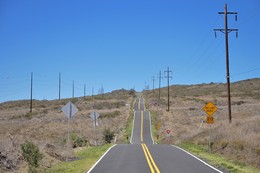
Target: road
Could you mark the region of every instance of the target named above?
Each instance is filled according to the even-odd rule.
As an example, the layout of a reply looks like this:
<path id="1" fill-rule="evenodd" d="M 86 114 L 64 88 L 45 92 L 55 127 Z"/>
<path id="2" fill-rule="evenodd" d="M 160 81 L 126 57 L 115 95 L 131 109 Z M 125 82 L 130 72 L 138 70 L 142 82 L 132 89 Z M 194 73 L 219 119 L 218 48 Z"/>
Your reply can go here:
<path id="1" fill-rule="evenodd" d="M 169 145 L 162 145 L 154 144 L 151 133 L 151 125 L 150 112 L 145 109 L 145 104 L 144 100 L 141 96 L 135 100 L 134 108 L 134 121 L 133 125 L 132 134 L 130 141 L 131 144 L 122 144 L 116 145 L 110 148 L 103 156 L 87 173 L 213 173 L 222 172 L 202 161 L 193 156 L 185 151 L 177 147 Z"/>

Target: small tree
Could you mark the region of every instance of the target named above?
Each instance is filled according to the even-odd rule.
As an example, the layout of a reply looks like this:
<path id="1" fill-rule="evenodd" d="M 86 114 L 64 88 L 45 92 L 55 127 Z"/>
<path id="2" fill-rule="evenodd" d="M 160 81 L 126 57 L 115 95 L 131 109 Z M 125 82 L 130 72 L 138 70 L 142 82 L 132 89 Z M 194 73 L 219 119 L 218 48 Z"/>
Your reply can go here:
<path id="1" fill-rule="evenodd" d="M 21 144 L 22 155 L 27 162 L 29 166 L 29 171 L 27 172 L 31 173 L 35 173 L 36 171 L 36 167 L 40 166 L 39 165 L 38 162 L 42 159 L 42 155 L 39 150 L 38 146 L 37 146 L 30 141 L 27 141 L 23 144 Z"/>
<path id="2" fill-rule="evenodd" d="M 105 129 L 103 133 L 103 138 L 106 144 L 107 143 L 111 143 L 112 139 L 113 141 L 114 136 L 115 136 L 113 131 L 112 131 L 108 128 L 109 129 Z"/>

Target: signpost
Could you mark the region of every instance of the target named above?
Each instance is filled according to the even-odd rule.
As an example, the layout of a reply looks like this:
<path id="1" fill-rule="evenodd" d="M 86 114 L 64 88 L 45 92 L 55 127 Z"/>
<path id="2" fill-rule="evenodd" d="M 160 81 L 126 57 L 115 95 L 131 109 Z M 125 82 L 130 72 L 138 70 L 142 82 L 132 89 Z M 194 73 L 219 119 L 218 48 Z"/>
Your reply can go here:
<path id="1" fill-rule="evenodd" d="M 208 115 L 206 119 L 207 124 L 214 124 L 214 118 L 215 117 L 211 116 Z"/>
<path id="2" fill-rule="evenodd" d="M 207 116 L 206 121 L 208 125 L 209 123 L 209 130 L 208 145 L 208 149 L 210 153 L 211 151 L 211 143 L 210 138 L 211 128 L 211 124 L 214 124 L 214 119 L 213 114 L 217 111 L 217 107 L 211 102 L 208 102 L 203 108 L 203 109 L 207 114 Z"/>
<path id="3" fill-rule="evenodd" d="M 90 115 L 91 119 L 92 117 L 94 127 L 97 127 L 98 125 L 98 121 L 97 120 L 100 115 L 100 114 L 96 112 L 92 112 Z"/>
<path id="4" fill-rule="evenodd" d="M 68 102 L 66 105 L 61 108 L 61 109 L 65 115 L 68 119 L 68 132 L 67 147 L 67 152 L 66 161 L 68 161 L 68 154 L 70 139 L 70 120 L 78 111 L 78 110 L 75 105 L 71 102 Z"/>
<path id="5" fill-rule="evenodd" d="M 99 115 L 100 117 L 100 114 L 96 112 L 92 112 L 90 115 L 90 116 L 93 121 L 94 129 L 95 127 L 96 141 L 95 142 L 97 146 L 97 137 L 96 128 L 98 125 L 98 120 L 97 122 Z"/>
<path id="6" fill-rule="evenodd" d="M 169 137 L 171 132 L 172 131 L 168 129 L 166 130 L 167 136 L 168 137 Z"/>

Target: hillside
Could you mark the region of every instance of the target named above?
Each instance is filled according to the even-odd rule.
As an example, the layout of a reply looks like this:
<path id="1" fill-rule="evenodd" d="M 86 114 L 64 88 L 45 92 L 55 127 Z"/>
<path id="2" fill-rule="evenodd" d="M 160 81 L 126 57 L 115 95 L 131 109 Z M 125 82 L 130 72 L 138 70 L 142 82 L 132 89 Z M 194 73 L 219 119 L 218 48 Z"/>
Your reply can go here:
<path id="1" fill-rule="evenodd" d="M 204 146 L 208 146 L 208 124 L 202 122 L 206 120 L 206 114 L 202 109 L 209 100 L 214 103 L 218 109 L 214 116 L 214 123 L 211 127 L 211 142 L 212 152 L 220 154 L 232 160 L 238 161 L 243 164 L 251 165 L 260 168 L 260 83 L 260 79 L 251 79 L 237 82 L 231 84 L 232 106 L 232 123 L 228 124 L 228 113 L 226 87 L 226 84 L 217 84 L 213 83 L 209 84 L 193 85 L 174 85 L 170 87 L 170 111 L 166 112 L 167 106 L 167 88 L 161 89 L 161 100 L 158 100 L 158 90 L 155 90 L 154 97 L 152 91 L 145 91 L 144 95 L 147 100 L 150 109 L 158 113 L 158 120 L 161 124 L 160 135 L 160 141 L 163 143 L 179 144 L 187 142 L 197 144 Z M 172 130 L 170 138 L 166 137 L 166 129 Z"/>
<path id="2" fill-rule="evenodd" d="M 231 84 L 232 97 L 232 110 L 233 120 L 232 124 L 228 124 L 226 89 L 225 84 L 214 84 L 216 83 L 193 85 L 172 85 L 170 88 L 170 111 L 166 112 L 167 104 L 167 88 L 161 88 L 161 101 L 158 100 L 158 89 L 153 96 L 153 91 L 144 91 L 143 95 L 146 101 L 146 107 L 150 110 L 152 114 L 158 114 L 157 119 L 153 119 L 152 122 L 155 126 L 160 122 L 159 138 L 158 142 L 162 143 L 173 144 L 191 143 L 206 146 L 208 145 L 208 132 L 209 126 L 205 123 L 206 115 L 202 108 L 208 101 L 212 101 L 218 108 L 217 112 L 214 115 L 215 121 L 211 128 L 211 144 L 213 153 L 217 153 L 225 157 L 238 162 L 260 168 L 260 79 L 251 79 Z M 132 91 L 122 90 L 118 90 L 107 94 L 91 97 L 47 101 L 47 100 L 40 101 L 36 100 L 33 101 L 33 111 L 29 114 L 29 100 L 7 102 L 0 104 L 0 165 L 3 172 L 26 172 L 28 167 L 21 154 L 20 145 L 27 140 L 31 141 L 38 145 L 44 156 L 40 164 L 41 168 L 48 168 L 66 159 L 67 118 L 60 109 L 69 101 L 72 101 L 77 107 L 79 111 L 71 121 L 71 134 L 73 147 L 77 148 L 80 140 L 88 146 L 94 146 L 97 137 L 99 146 L 104 143 L 102 136 L 105 129 L 109 128 L 116 133 L 117 143 L 126 143 L 127 141 L 125 130 L 128 119 L 130 115 L 129 110 L 131 106 L 131 102 L 135 93 Z M 93 127 L 93 123 L 89 115 L 93 111 L 100 112 L 99 125 L 96 130 Z M 171 129 L 170 137 L 167 137 L 165 130 Z M 75 159 L 72 152 L 69 159 Z"/>
<path id="3" fill-rule="evenodd" d="M 32 113 L 29 113 L 29 101 L 13 101 L 0 104 L 0 167 L 5 172 L 26 172 L 27 166 L 21 154 L 20 145 L 27 140 L 32 142 L 39 146 L 40 150 L 44 155 L 43 159 L 39 166 L 48 168 L 52 165 L 65 160 L 66 156 L 67 122 L 67 119 L 64 114 L 60 109 L 69 101 L 73 102 L 79 110 L 71 121 L 71 134 L 73 149 L 83 142 L 90 146 L 95 145 L 96 137 L 98 140 L 98 146 L 104 143 L 102 137 L 104 129 L 110 128 L 115 134 L 119 143 L 123 143 L 126 139 L 124 131 L 129 114 L 129 109 L 131 100 L 134 93 L 126 90 L 120 90 L 99 96 L 68 99 L 48 101 L 46 100 L 41 101 L 35 100 L 33 102 L 33 109 Z M 99 125 L 95 130 L 90 115 L 93 110 L 101 114 L 98 121 Z M 73 153 L 70 153 L 70 159 L 73 159 Z"/>

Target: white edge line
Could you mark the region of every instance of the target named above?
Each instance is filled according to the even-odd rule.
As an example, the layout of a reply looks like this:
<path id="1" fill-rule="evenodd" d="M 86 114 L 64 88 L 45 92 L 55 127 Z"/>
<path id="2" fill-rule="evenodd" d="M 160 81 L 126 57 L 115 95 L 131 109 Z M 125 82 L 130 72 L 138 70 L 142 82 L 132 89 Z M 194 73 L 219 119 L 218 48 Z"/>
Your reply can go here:
<path id="1" fill-rule="evenodd" d="M 136 102 L 136 98 L 134 101 L 132 110 L 134 111 L 134 116 L 133 120 L 132 131 L 130 140 L 130 144 L 133 144 L 132 140 L 133 136 L 134 125 L 135 119 L 135 112 L 137 111 L 134 110 L 134 106 Z M 130 116 L 131 116 L 131 115 L 130 114 Z"/>
<path id="2" fill-rule="evenodd" d="M 153 144 L 155 144 L 153 138 L 152 134 L 152 130 L 151 117 L 150 111 L 148 111 L 149 115 L 150 123 L 150 132 L 151 138 L 153 142 Z"/>
<path id="3" fill-rule="evenodd" d="M 91 168 L 88 172 L 85 173 L 90 173 L 95 167 L 103 158 L 111 149 L 117 145 L 118 144 L 115 144 L 109 148 L 102 156 Z"/>
<path id="4" fill-rule="evenodd" d="M 131 136 L 130 143 L 133 144 L 132 140 L 133 136 L 134 127 L 135 117 L 136 111 L 134 111 L 134 116 L 133 120 L 132 131 Z"/>
<path id="5" fill-rule="evenodd" d="M 173 145 L 172 146 L 177 148 L 188 154 L 198 160 L 206 165 L 211 168 L 220 173 L 224 173 L 223 172 L 214 167 L 210 165 L 204 161 L 200 159 L 194 155 L 183 149 L 177 146 Z"/>

